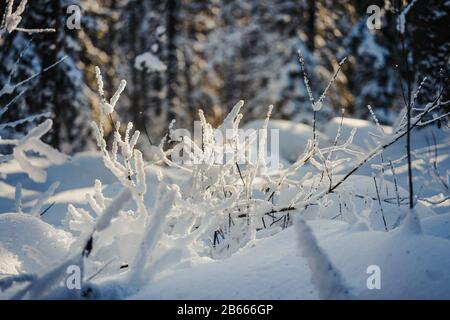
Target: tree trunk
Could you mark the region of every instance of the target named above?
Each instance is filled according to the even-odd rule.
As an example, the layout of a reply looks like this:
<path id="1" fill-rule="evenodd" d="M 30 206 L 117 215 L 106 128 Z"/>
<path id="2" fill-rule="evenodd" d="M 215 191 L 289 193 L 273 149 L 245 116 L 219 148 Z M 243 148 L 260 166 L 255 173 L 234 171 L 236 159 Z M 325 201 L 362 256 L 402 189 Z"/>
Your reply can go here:
<path id="1" fill-rule="evenodd" d="M 313 52 L 315 48 L 314 37 L 315 39 L 315 29 L 316 9 L 316 1 L 314 0 L 308 0 L 308 20 L 307 24 L 308 36 L 308 42 L 307 44 L 310 51 Z"/>
<path id="2" fill-rule="evenodd" d="M 176 97 L 177 73 L 177 66 L 176 45 L 175 41 L 176 35 L 177 13 L 177 0 L 168 0 L 167 5 L 167 15 L 166 19 L 167 41 L 167 84 L 167 92 L 168 112 L 169 120 L 175 119 L 176 112 L 175 111 L 175 105 L 174 101 Z"/>

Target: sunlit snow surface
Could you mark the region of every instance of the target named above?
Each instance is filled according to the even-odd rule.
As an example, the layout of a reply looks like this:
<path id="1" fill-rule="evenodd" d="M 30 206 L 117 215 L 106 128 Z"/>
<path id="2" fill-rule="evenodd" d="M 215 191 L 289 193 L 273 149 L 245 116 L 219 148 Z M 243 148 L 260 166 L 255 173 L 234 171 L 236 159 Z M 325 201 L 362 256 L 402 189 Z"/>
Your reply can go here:
<path id="1" fill-rule="evenodd" d="M 339 216 L 339 200 L 332 195 L 330 205 L 319 209 L 309 208 L 303 214 L 319 244 L 335 267 L 339 270 L 353 298 L 360 299 L 450 299 L 450 203 L 443 201 L 444 195 L 429 176 L 423 176 L 421 168 L 437 153 L 436 161 L 443 176 L 450 167 L 448 133 L 430 128 L 413 132 L 415 185 L 422 199 L 416 206 L 421 222 L 423 233 L 419 234 L 402 229 L 401 221 L 406 213 L 395 204 L 382 204 L 390 232 L 385 232 L 377 202 L 365 213 L 363 198 L 354 200 L 355 211 L 367 216 L 374 230 L 368 230 L 351 216 Z M 165 263 L 154 268 L 152 281 L 137 288 L 109 289 L 119 284 L 126 271 L 119 269 L 136 248 L 134 235 L 114 224 L 106 238 L 113 239 L 115 231 L 123 240 L 115 252 L 122 253 L 101 273 L 92 282 L 105 292 L 100 298 L 161 299 L 319 299 L 317 289 L 311 284 L 311 273 L 306 259 L 300 255 L 294 228 L 290 227 L 285 230 L 259 230 L 255 240 L 228 258 L 215 260 L 203 255 L 191 255 L 185 252 L 175 252 L 164 259 Z M 95 153 L 82 153 L 74 156 L 62 164 L 50 164 L 46 159 L 33 159 L 34 164 L 47 172 L 47 181 L 43 184 L 32 182 L 15 162 L 2 165 L 2 177 L 0 184 L 0 277 L 22 273 L 41 274 L 69 255 L 77 240 L 77 234 L 72 234 L 64 224 L 68 203 L 87 208 L 85 195 L 94 191 L 95 178 L 102 181 L 104 194 L 109 197 L 116 193 L 119 185 L 104 166 L 100 156 Z M 310 127 L 285 121 L 271 121 L 269 127 L 280 129 L 282 163 L 288 163 L 302 152 L 311 133 Z M 353 126 L 358 128 L 353 148 L 366 153 L 374 145 L 368 132 L 380 134 L 379 129 L 366 121 L 345 119 L 341 133 L 345 138 Z M 359 170 L 345 185 L 363 195 L 376 196 L 371 174 L 373 170 L 370 165 L 379 163 L 381 159 L 377 158 Z M 146 168 L 148 190 L 144 201 L 149 207 L 154 205 L 158 171 L 162 170 L 166 182 L 177 181 L 182 185 L 184 176 L 172 170 L 150 166 Z M 40 219 L 27 214 L 38 194 L 45 191 L 54 181 L 60 181 L 60 186 L 43 208 L 55 203 Z M 369 290 L 365 284 L 369 275 L 366 271 L 369 265 L 378 265 L 381 271 L 381 290 Z M 336 118 L 323 128 L 319 136 L 323 144 L 331 143 L 341 120 Z M 383 153 L 384 161 L 399 159 L 404 155 L 404 139 Z M 406 196 L 406 164 L 404 161 L 395 167 L 401 196 Z M 23 191 L 23 214 L 15 213 L 14 188 L 20 181 Z M 385 189 L 381 193 L 394 192 L 390 168 L 385 168 Z M 107 260 L 114 252 L 110 249 L 95 253 Z M 93 273 L 102 266 L 87 264 L 87 272 Z M 7 299 L 13 295 L 9 290 L 0 293 L 0 298 Z M 436 148 L 428 146 L 433 134 L 437 142 Z M 345 174 L 350 164 L 341 166 L 339 174 Z M 160 252 L 170 247 L 168 242 L 161 245 Z M 258 123 L 250 123 L 248 127 L 261 127 Z M 291 196 L 286 189 L 285 198 Z M 390 128 L 385 128 L 388 135 Z"/>

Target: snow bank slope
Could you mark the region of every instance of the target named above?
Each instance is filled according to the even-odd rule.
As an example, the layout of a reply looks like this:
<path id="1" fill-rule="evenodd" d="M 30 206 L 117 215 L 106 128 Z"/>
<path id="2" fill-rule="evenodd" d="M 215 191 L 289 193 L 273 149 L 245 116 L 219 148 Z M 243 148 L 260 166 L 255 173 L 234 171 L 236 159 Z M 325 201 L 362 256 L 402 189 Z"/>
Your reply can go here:
<path id="1" fill-rule="evenodd" d="M 342 122 L 341 136 L 348 137 L 352 129 L 356 127 L 357 131 L 353 140 L 353 144 L 365 150 L 369 150 L 374 144 L 371 138 L 369 133 L 377 135 L 381 135 L 380 129 L 374 124 L 366 120 L 351 118 L 344 118 Z M 336 117 L 331 120 L 326 124 L 325 129 L 325 134 L 330 137 L 335 137 L 341 122 L 341 117 Z M 392 128 L 387 126 L 381 126 L 386 134 L 392 133 Z"/>
<path id="2" fill-rule="evenodd" d="M 27 214 L 11 213 L 0 214 L 0 246 L 4 249 L 0 249 L 0 273 L 39 273 L 43 271 L 66 255 L 73 240 L 71 234 L 59 229 L 57 229 L 37 218 Z M 5 268 L 12 265 L 16 266 L 16 271 Z"/>
<path id="3" fill-rule="evenodd" d="M 311 126 L 301 123 L 297 123 L 286 120 L 270 120 L 268 127 L 268 139 L 269 145 L 271 136 L 270 130 L 274 129 L 279 130 L 279 145 L 281 157 L 289 161 L 293 162 L 303 153 L 309 139 L 312 139 L 312 134 L 313 130 Z M 251 129 L 258 130 L 263 127 L 264 120 L 255 120 L 248 123 L 244 126 L 244 130 Z M 324 133 L 317 132 L 322 148 L 328 144 L 329 139 Z"/>
<path id="4" fill-rule="evenodd" d="M 397 230 L 389 233 L 381 232 L 364 232 L 350 233 L 334 239 L 330 239 L 322 243 L 337 268 L 342 271 L 344 277 L 353 289 L 354 296 L 364 299 L 450 299 L 450 241 L 426 235 L 408 236 L 402 234 Z M 381 269 L 381 290 L 367 290 L 366 283 L 370 274 L 366 274 L 367 267 L 374 264 Z"/>
<path id="5" fill-rule="evenodd" d="M 317 220 L 308 222 L 322 247 L 334 265 L 340 270 L 354 297 L 365 299 L 450 299 L 450 241 L 426 235 L 406 235 L 397 229 L 389 233 L 369 231 L 359 232 L 349 232 L 345 223 L 337 221 Z M 167 271 L 139 293 L 131 298 L 136 299 L 317 299 L 317 292 L 310 282 L 310 273 L 305 258 L 299 257 L 294 228 L 289 228 L 273 237 L 257 240 L 253 246 L 248 246 L 229 259 L 218 261 L 204 259 L 197 261 L 189 268 Z M 381 270 L 381 290 L 369 290 L 365 284 L 369 276 L 366 272 L 369 265 L 378 265 Z"/>

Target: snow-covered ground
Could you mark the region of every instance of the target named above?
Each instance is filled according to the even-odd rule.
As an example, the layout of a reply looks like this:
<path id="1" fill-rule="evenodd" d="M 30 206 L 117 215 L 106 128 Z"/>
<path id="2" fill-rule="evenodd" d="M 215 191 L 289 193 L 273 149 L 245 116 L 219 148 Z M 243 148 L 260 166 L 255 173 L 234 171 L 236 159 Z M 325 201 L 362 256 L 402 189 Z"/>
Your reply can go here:
<path id="1" fill-rule="evenodd" d="M 409 235 L 401 230 L 389 232 L 349 231 L 349 226 L 345 222 L 326 220 L 315 220 L 308 222 L 319 239 L 319 244 L 325 251 L 333 263 L 341 272 L 353 297 L 360 299 L 450 299 L 449 285 L 450 281 L 450 244 L 449 239 L 435 237 L 436 229 L 426 231 L 425 235 Z M 228 259 L 217 261 L 206 259 L 200 259 L 191 265 L 164 272 L 153 282 L 131 298 L 136 299 L 265 299 L 318 299 L 318 293 L 310 281 L 311 273 L 305 258 L 299 256 L 294 228 L 289 228 L 273 236 L 257 240 L 254 244 L 243 249 Z M 365 284 L 369 275 L 366 271 L 369 265 L 378 265 L 381 270 L 381 290 L 369 290 Z M 441 218 L 449 224 L 450 215 Z"/>
<path id="2" fill-rule="evenodd" d="M 150 266 L 135 283 L 129 279 L 130 270 L 141 247 L 143 220 L 132 213 L 141 210 L 128 200 L 121 204 L 121 213 L 113 216 L 107 228 L 98 224 L 91 257 L 85 259 L 84 278 L 94 292 L 94 298 L 162 299 L 306 299 L 329 298 L 380 299 L 450 299 L 450 201 L 446 200 L 447 171 L 450 167 L 449 155 L 450 139 L 446 131 L 432 127 L 413 131 L 415 189 L 419 198 L 414 212 L 407 211 L 407 163 L 402 158 L 405 153 L 403 138 L 384 151 L 382 160 L 377 157 L 362 167 L 334 193 L 330 194 L 320 206 L 312 205 L 301 211 L 293 210 L 290 214 L 291 223 L 268 225 L 275 220 L 266 216 L 266 222 L 253 222 L 257 233 L 238 245 L 231 243 L 219 254 L 220 242 L 216 249 L 208 239 L 195 236 L 195 220 L 190 234 L 176 237 L 180 221 L 188 221 L 191 214 L 187 203 L 166 220 L 161 230 L 155 228 L 155 235 L 150 232 L 144 246 L 157 248 L 143 259 L 150 262 Z M 33 165 L 44 170 L 48 176 L 45 183 L 32 182 L 15 160 L 2 165 L 0 187 L 0 279 L 21 274 L 44 275 L 80 250 L 96 220 L 92 199 L 100 206 L 103 201 L 109 202 L 121 189 L 121 184 L 105 166 L 100 153 L 80 153 L 59 164 L 53 164 L 48 159 L 33 158 Z M 192 182 L 183 170 L 157 165 L 146 165 L 145 172 L 147 190 L 143 199 L 146 208 L 155 208 L 154 212 L 169 210 L 171 202 L 160 194 L 159 188 L 176 183 L 184 193 Z M 281 163 L 290 164 L 303 151 L 311 137 L 312 127 L 287 121 L 272 121 L 267 127 L 280 129 Z M 347 137 L 353 127 L 359 128 L 351 147 L 363 154 L 371 151 L 369 132 L 379 134 L 377 126 L 361 120 L 343 119 L 342 136 Z M 321 144 L 331 146 L 341 119 L 333 119 L 319 135 Z M 275 202 L 290 201 L 298 191 L 298 186 L 284 186 L 282 192 L 273 196 Z M 45 199 L 37 215 L 30 214 L 44 192 L 58 180 L 60 184 L 52 196 Z M 379 289 L 369 289 L 367 283 L 371 278 L 373 265 L 380 270 Z M 0 298 L 11 298 L 25 286 L 20 283 L 0 292 Z M 333 177 L 336 181 L 346 173 L 355 160 L 339 164 Z M 16 186 L 20 183 L 22 187 L 21 213 L 17 213 Z M 309 163 L 294 174 L 300 177 L 315 169 Z M 386 165 L 390 159 L 395 163 L 395 182 L 390 165 L 378 166 L 383 161 Z M 211 208 L 196 220 L 219 214 Z M 437 168 L 443 181 L 429 173 L 431 168 Z M 264 125 L 255 121 L 247 126 L 258 128 Z M 51 291 L 47 297 L 67 297 Z M 313 187 L 310 178 L 301 188 Z M 214 230 L 203 230 L 212 240 Z M 86 194 L 92 194 L 90 205 Z M 345 295 L 335 295 L 338 289 Z M 154 217 L 152 223 L 159 224 Z"/>

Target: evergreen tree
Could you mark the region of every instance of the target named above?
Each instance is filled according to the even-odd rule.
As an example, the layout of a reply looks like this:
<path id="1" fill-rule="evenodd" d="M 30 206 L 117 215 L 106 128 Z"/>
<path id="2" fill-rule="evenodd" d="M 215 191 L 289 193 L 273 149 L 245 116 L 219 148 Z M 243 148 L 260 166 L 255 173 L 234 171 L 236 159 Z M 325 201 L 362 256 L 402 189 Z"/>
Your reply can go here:
<path id="1" fill-rule="evenodd" d="M 144 133 L 148 133 L 151 141 L 156 143 L 167 130 L 169 115 L 166 97 L 168 92 L 166 71 L 162 70 L 154 70 L 144 60 L 140 66 L 139 57 L 145 54 L 150 55 L 161 61 L 166 62 L 167 28 L 164 14 L 166 7 L 164 2 L 150 0 L 136 1 L 132 0 L 119 3 L 118 8 L 120 22 L 114 31 L 117 35 L 118 43 L 118 52 L 120 59 L 119 75 L 128 81 L 122 105 L 119 112 L 121 121 L 133 121 L 137 129 Z"/>
<path id="2" fill-rule="evenodd" d="M 267 105 L 274 104 L 275 108 L 274 117 L 284 117 L 308 123 L 312 110 L 303 80 L 297 52 L 301 50 L 305 58 L 312 88 L 317 95 L 323 88 L 318 85 L 321 78 L 327 78 L 330 73 L 324 72 L 320 74 L 316 73 L 318 62 L 309 48 L 312 44 L 316 35 L 315 30 L 315 2 L 311 3 L 292 1 L 255 2 L 245 3 L 238 1 L 230 1 L 220 7 L 219 24 L 215 30 L 208 34 L 207 47 L 207 58 L 211 70 L 216 73 L 219 80 L 218 97 L 222 106 L 232 106 L 234 101 L 244 99 L 246 103 L 244 110 L 247 119 L 262 117 L 265 113 Z M 310 33 L 303 31 L 310 29 Z M 326 114 L 327 107 L 322 114 Z"/>
<path id="3" fill-rule="evenodd" d="M 448 78 L 450 75 L 450 65 L 449 61 L 450 45 L 450 37 L 448 31 L 448 23 L 450 20 L 450 0 L 431 0 L 429 1 L 417 1 L 407 17 L 406 32 L 410 31 L 408 42 L 409 47 L 412 53 L 412 58 L 419 81 L 426 76 L 428 80 L 424 86 L 424 92 L 420 97 L 420 101 L 430 101 L 436 93 L 436 83 L 442 83 L 441 78 Z M 444 101 L 450 99 L 450 91 L 447 85 L 444 90 L 443 97 Z"/>

